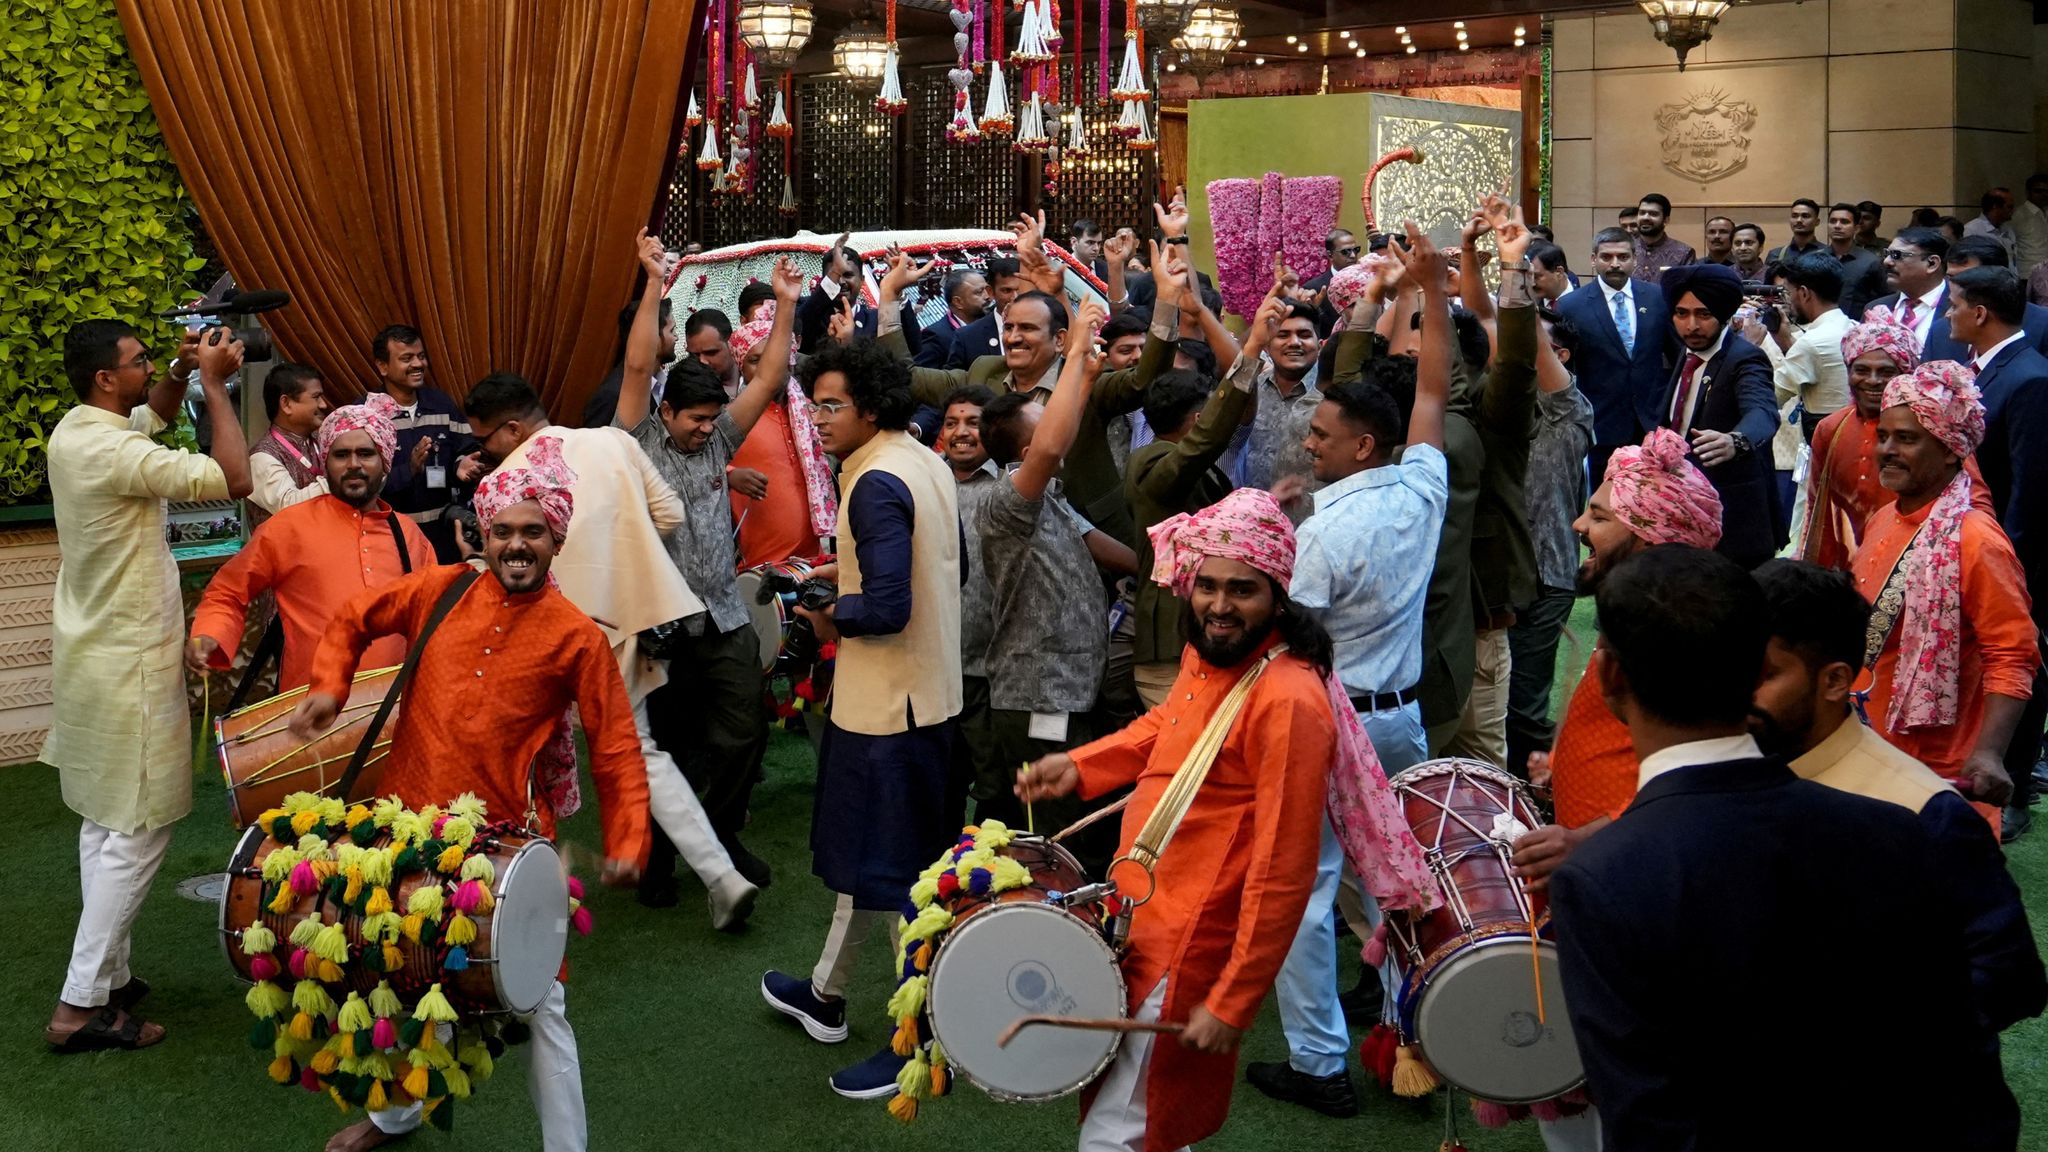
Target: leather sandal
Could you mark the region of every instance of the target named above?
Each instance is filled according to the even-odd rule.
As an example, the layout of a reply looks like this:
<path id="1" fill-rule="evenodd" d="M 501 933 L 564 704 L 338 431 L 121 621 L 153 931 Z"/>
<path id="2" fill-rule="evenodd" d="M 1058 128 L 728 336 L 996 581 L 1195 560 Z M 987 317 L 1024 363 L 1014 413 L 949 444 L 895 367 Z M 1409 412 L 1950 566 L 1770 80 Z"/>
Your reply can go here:
<path id="1" fill-rule="evenodd" d="M 122 1015 L 121 1010 L 109 1005 L 101 1008 L 81 1026 L 66 1033 L 46 1027 L 45 1040 L 57 1053 L 62 1054 L 107 1050 L 136 1050 L 154 1045 L 165 1038 L 160 1031 L 154 1038 L 144 1039 L 142 1033 L 145 1022 L 139 1017 L 131 1014 L 116 1028 L 116 1022 Z"/>

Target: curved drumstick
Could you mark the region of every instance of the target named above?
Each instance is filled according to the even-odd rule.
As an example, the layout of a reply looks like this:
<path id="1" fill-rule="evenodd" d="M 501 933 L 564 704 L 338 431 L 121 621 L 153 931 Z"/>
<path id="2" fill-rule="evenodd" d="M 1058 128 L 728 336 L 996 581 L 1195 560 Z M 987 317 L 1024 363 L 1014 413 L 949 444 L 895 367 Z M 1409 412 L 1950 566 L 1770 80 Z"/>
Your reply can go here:
<path id="1" fill-rule="evenodd" d="M 1185 1025 L 1175 1022 L 1144 1021 L 1116 1018 L 1084 1018 L 1047 1015 L 1027 1015 L 1017 1019 L 1000 1034 L 997 1041 L 999 1048 L 1005 1047 L 1025 1028 L 1034 1025 L 1047 1025 L 1089 1030 L 1128 1033 L 1145 1032 L 1161 1034 L 1180 1034 Z"/>
<path id="2" fill-rule="evenodd" d="M 1086 816 L 1050 837 L 1050 842 L 1056 844 L 1103 819 L 1120 812 L 1129 804 L 1131 796 L 1127 794 L 1125 797 Z"/>

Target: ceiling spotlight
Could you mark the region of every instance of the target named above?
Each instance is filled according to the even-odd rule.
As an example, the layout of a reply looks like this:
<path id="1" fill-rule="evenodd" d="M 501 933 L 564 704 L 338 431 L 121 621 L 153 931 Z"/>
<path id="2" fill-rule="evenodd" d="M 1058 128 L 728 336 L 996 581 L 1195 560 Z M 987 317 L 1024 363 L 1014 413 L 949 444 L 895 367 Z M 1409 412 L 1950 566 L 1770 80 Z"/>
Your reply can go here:
<path id="1" fill-rule="evenodd" d="M 1461 29 L 1455 32 L 1455 38 L 1461 41 L 1466 40 L 1468 36 L 1467 32 Z"/>
<path id="2" fill-rule="evenodd" d="M 1469 43 L 1461 40 L 1458 44 L 1458 50 L 1463 51 L 1469 50 Z"/>
<path id="3" fill-rule="evenodd" d="M 1526 29 L 1524 25 L 1518 24 L 1514 30 L 1514 35 L 1519 37 L 1526 36 Z"/>
<path id="4" fill-rule="evenodd" d="M 1406 46 L 1406 50 L 1407 54 L 1414 54 L 1417 52 L 1417 48 L 1412 43 Z"/>
<path id="5" fill-rule="evenodd" d="M 1408 31 L 1405 26 L 1396 26 L 1395 30 L 1397 34 L 1405 36 Z"/>
<path id="6" fill-rule="evenodd" d="M 1466 27 L 1465 22 L 1461 20 L 1456 20 L 1452 26 L 1456 29 L 1463 29 Z"/>
<path id="7" fill-rule="evenodd" d="M 1309 46 L 1305 44 L 1300 44 L 1298 47 L 1298 52 L 1305 53 L 1309 51 Z"/>
<path id="8" fill-rule="evenodd" d="M 1407 35 L 1403 35 L 1400 39 L 1400 43 L 1404 45 L 1412 45 L 1412 38 Z"/>
<path id="9" fill-rule="evenodd" d="M 1514 41 L 1514 47 L 1521 47 L 1525 46 L 1525 38 L 1517 36 Z"/>
<path id="10" fill-rule="evenodd" d="M 1165 71 L 1170 73 L 1178 71 L 1175 63 L 1169 61 L 1165 66 Z"/>
<path id="11" fill-rule="evenodd" d="M 1360 58 L 1366 57 L 1367 53 L 1364 48 L 1357 48 L 1355 51 L 1356 56 Z"/>
<path id="12" fill-rule="evenodd" d="M 1285 37 L 1287 43 L 1291 45 L 1297 43 L 1297 37 L 1291 34 Z"/>
<path id="13" fill-rule="evenodd" d="M 1255 65 L 1263 66 L 1266 62 L 1264 57 L 1255 57 L 1254 62 Z"/>
<path id="14" fill-rule="evenodd" d="M 1244 39 L 1239 39 L 1237 42 L 1237 46 L 1241 48 L 1248 46 L 1248 41 Z"/>

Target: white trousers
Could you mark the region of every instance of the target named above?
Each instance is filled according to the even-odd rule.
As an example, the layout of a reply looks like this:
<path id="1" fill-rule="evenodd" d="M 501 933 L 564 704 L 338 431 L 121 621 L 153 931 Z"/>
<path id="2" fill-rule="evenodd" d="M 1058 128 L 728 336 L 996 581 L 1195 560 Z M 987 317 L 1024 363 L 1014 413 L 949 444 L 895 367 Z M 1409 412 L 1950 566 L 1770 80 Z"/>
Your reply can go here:
<path id="1" fill-rule="evenodd" d="M 634 723 L 646 764 L 650 815 L 676 846 L 679 854 L 708 889 L 735 870 L 728 851 L 720 844 L 700 801 L 670 754 L 658 747 L 651 733 L 647 708 L 648 695 L 663 681 L 656 679 L 651 686 L 645 683 L 631 685 Z"/>
<path id="2" fill-rule="evenodd" d="M 862 947 L 877 923 L 887 925 L 892 957 L 898 942 L 897 913 L 855 909 L 851 894 L 839 894 L 826 942 L 812 976 L 813 992 L 823 999 L 836 999 L 844 996 Z"/>
<path id="3" fill-rule="evenodd" d="M 565 1016 L 565 988 L 557 981 L 535 1013 L 520 1017 L 531 1026 L 532 1036 L 526 1048 L 528 1060 L 528 1090 L 540 1122 L 544 1152 L 584 1152 L 587 1146 L 587 1125 L 577 1048 L 573 1031 Z M 421 1126 L 424 1106 L 417 1102 L 368 1114 L 378 1131 L 393 1135 L 408 1134 Z"/>
<path id="4" fill-rule="evenodd" d="M 1104 1077 L 1080 1128 L 1079 1152 L 1144 1152 L 1146 1129 L 1146 1093 L 1152 1047 L 1157 1037 L 1153 1033 L 1137 1032 L 1126 1034 L 1116 1057 Z M 1168 985 L 1163 978 L 1142 1002 L 1135 1019 L 1154 1022 L 1160 1018 Z"/>
<path id="5" fill-rule="evenodd" d="M 94 1008 L 107 1004 L 111 990 L 126 984 L 132 978 L 129 965 L 132 926 L 165 855 L 171 836 L 170 826 L 124 834 L 85 819 L 79 834 L 79 857 L 82 906 L 61 999 L 73 1007 Z"/>
<path id="6" fill-rule="evenodd" d="M 1584 1113 L 1551 1121 L 1538 1121 L 1539 1130 L 1547 1152 L 1601 1152 L 1601 1127 L 1596 1109 L 1588 1108 Z"/>

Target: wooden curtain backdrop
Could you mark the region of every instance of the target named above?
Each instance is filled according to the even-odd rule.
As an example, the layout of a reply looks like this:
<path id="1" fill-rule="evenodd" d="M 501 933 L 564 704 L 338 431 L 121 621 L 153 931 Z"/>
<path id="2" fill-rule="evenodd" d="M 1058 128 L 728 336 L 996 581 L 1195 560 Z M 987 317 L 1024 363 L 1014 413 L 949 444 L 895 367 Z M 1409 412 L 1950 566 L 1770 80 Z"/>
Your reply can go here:
<path id="1" fill-rule="evenodd" d="M 694 0 L 116 0 L 128 39 L 174 159 L 224 262 L 242 286 L 288 289 L 294 303 L 266 317 L 284 357 L 317 366 L 338 401 L 356 397 L 374 380 L 369 340 L 384 325 L 409 322 L 423 331 L 434 383 L 457 397 L 490 371 L 516 371 L 532 381 L 554 413 L 576 414 L 610 367 L 617 340 L 616 317 L 638 281 L 634 231 L 645 223 L 666 163 L 697 6 Z"/>

